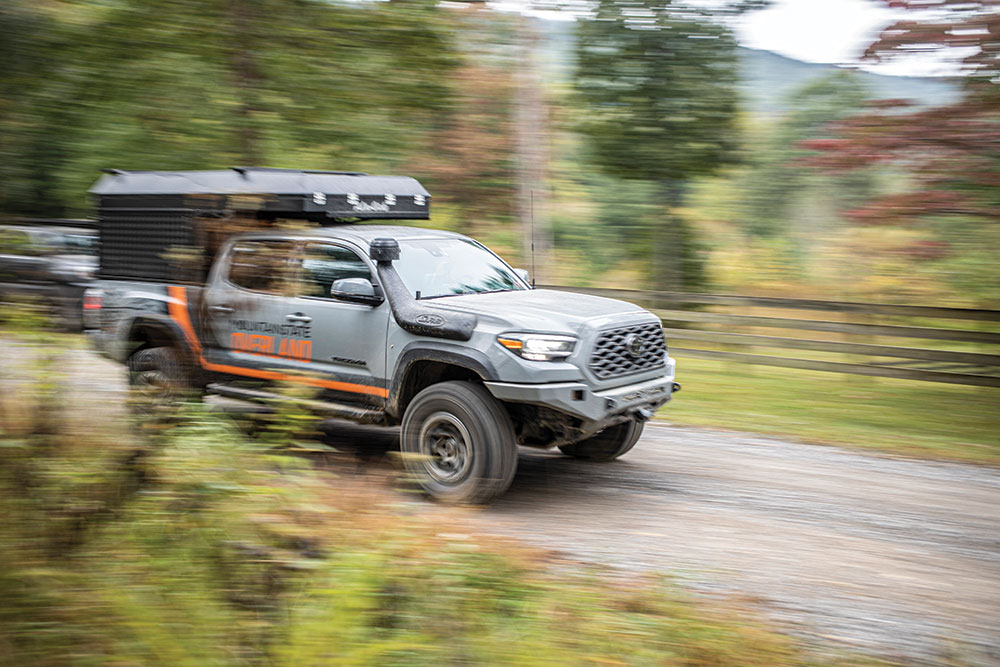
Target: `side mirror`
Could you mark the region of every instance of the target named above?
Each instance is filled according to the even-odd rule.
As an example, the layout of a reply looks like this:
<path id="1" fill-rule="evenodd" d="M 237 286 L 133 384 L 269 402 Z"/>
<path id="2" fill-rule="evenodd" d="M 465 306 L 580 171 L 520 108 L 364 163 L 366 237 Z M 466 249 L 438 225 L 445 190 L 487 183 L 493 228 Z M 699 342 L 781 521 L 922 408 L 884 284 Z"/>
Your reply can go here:
<path id="1" fill-rule="evenodd" d="M 375 306 L 383 302 L 384 298 L 380 287 L 374 284 L 369 280 L 362 278 L 345 278 L 334 281 L 331 287 L 330 296 L 336 299 Z"/>
<path id="2" fill-rule="evenodd" d="M 515 268 L 514 271 L 524 282 L 530 286 L 533 286 L 531 281 L 529 272 L 525 269 Z"/>

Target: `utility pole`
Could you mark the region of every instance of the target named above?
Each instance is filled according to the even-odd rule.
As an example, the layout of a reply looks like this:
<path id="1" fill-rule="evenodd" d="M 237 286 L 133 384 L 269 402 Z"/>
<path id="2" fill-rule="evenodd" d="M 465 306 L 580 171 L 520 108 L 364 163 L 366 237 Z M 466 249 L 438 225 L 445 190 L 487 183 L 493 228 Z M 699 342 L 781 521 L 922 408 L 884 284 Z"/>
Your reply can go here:
<path id="1" fill-rule="evenodd" d="M 544 283 L 547 273 L 551 239 L 548 211 L 547 172 L 549 157 L 548 108 L 545 102 L 544 82 L 537 49 L 541 38 L 538 31 L 538 19 L 523 15 L 519 20 L 518 33 L 518 59 L 515 98 L 515 118 L 518 183 L 518 213 L 523 239 L 523 261 L 525 265 L 533 263 L 536 283 Z"/>

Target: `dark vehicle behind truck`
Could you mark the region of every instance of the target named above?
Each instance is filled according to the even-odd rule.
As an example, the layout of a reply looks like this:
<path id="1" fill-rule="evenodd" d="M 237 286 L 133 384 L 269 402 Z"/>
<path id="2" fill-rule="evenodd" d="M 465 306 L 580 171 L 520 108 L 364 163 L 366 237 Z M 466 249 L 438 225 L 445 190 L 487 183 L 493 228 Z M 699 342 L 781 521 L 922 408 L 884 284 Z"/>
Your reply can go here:
<path id="1" fill-rule="evenodd" d="M 239 168 L 204 172 L 112 172 L 97 183 L 101 244 L 99 276 L 86 297 L 85 324 L 99 350 L 126 365 L 133 386 L 169 393 L 182 387 L 244 400 L 274 399 L 272 383 L 290 381 L 317 388 L 316 412 L 365 424 L 400 425 L 403 462 L 425 491 L 443 500 L 484 503 L 504 491 L 515 475 L 518 445 L 560 449 L 571 456 L 605 462 L 625 454 L 640 437 L 643 423 L 679 389 L 657 317 L 630 303 L 585 295 L 533 289 L 526 277 L 477 241 L 456 233 L 412 227 L 348 223 L 384 219 L 428 219 L 430 196 L 415 179 L 357 173 Z"/>
<path id="2" fill-rule="evenodd" d="M 29 297 L 50 307 L 62 328 L 72 331 L 80 331 L 82 326 L 81 314 L 82 296 L 97 267 L 98 238 L 95 221 L 64 219 L 23 219 L 0 225 L 0 300 Z"/>

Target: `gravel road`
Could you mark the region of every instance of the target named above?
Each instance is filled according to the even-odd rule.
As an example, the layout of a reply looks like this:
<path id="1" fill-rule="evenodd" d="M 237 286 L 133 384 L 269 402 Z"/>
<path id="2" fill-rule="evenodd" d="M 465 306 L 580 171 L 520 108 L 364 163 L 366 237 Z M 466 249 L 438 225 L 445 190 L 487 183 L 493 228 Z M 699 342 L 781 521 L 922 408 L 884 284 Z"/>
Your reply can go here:
<path id="1" fill-rule="evenodd" d="M 474 516 L 476 529 L 519 539 L 575 559 L 633 571 L 646 570 L 668 573 L 699 593 L 740 597 L 784 629 L 816 646 L 868 653 L 922 663 L 1000 665 L 1000 471 L 968 465 L 884 458 L 832 447 L 809 445 L 741 433 L 650 424 L 632 453 L 610 465 L 582 462 L 553 453 L 522 449 L 517 476 L 506 495 Z M 359 446 L 370 454 L 394 446 L 395 432 L 338 424 L 332 426 L 334 446 Z"/>
<path id="2" fill-rule="evenodd" d="M 629 571 L 650 570 L 672 574 L 692 589 L 710 595 L 737 595 L 787 631 L 817 644 L 936 664 L 1000 665 L 1000 471 L 967 465 L 885 458 L 832 447 L 808 445 L 743 433 L 650 425 L 633 451 L 619 461 L 605 465 L 581 462 L 553 453 L 522 450 L 518 473 L 509 492 L 488 509 L 469 511 L 476 529 L 516 538 L 578 560 L 605 564 Z M 396 431 L 330 423 L 332 444 L 360 450 L 371 462 L 350 469 L 380 471 L 372 479 L 385 480 L 383 451 L 395 444 Z M 74 372 L 98 392 L 123 393 L 120 369 L 82 351 Z M 426 502 L 427 513 L 438 511 L 432 502 Z"/>
<path id="3" fill-rule="evenodd" d="M 559 456 L 525 453 L 511 491 L 486 513 L 496 528 L 535 543 L 557 548 L 577 558 L 630 568 L 671 572 L 697 589 L 749 595 L 770 617 L 792 632 L 856 649 L 927 661 L 942 661 L 950 654 L 977 664 L 1000 664 L 1000 473 L 964 465 L 885 459 L 829 447 L 813 446 L 744 434 L 652 425 L 632 453 L 614 464 L 587 464 Z"/>

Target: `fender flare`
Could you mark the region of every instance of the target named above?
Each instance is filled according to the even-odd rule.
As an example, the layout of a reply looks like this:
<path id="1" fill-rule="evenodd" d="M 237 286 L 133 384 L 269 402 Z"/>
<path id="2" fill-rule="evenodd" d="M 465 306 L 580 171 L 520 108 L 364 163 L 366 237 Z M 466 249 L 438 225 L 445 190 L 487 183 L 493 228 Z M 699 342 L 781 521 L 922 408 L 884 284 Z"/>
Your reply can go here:
<path id="1" fill-rule="evenodd" d="M 154 313 L 149 313 L 136 316 L 129 323 L 127 333 L 122 342 L 121 361 L 125 360 L 134 351 L 129 344 L 135 331 L 141 327 L 147 327 L 157 329 L 163 332 L 166 337 L 172 340 L 174 346 L 178 348 L 181 353 L 193 359 L 194 351 L 190 348 L 180 327 L 168 316 Z"/>
<path id="2" fill-rule="evenodd" d="M 458 345 L 433 341 L 414 341 L 405 346 L 397 359 L 395 369 L 390 384 L 387 411 L 396 417 L 400 413 L 399 406 L 403 384 L 412 365 L 420 361 L 435 361 L 470 370 L 485 381 L 494 381 L 500 379 L 498 372 L 489 358 L 481 351 Z"/>

